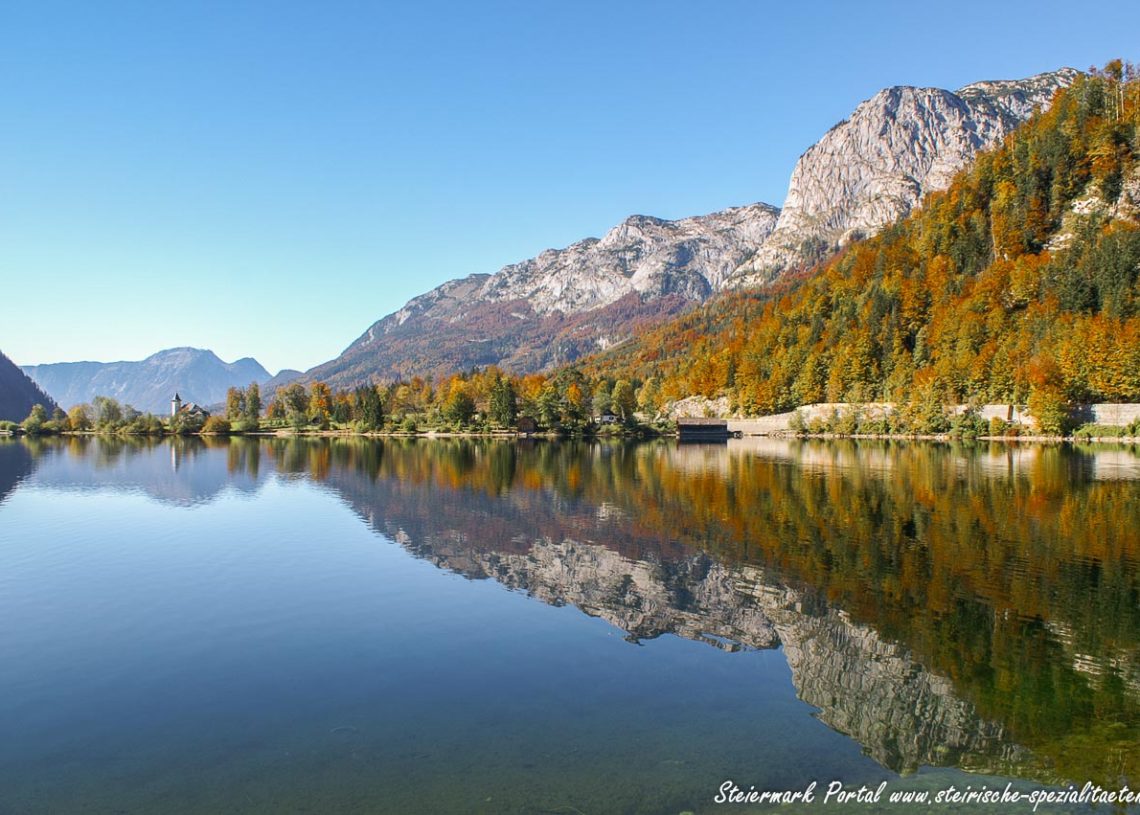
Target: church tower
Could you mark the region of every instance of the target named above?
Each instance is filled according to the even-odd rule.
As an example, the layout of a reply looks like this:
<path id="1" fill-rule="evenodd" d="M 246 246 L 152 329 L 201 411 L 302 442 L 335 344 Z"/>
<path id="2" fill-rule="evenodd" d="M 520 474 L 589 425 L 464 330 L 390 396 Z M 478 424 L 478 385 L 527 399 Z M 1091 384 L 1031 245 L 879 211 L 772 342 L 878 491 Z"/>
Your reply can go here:
<path id="1" fill-rule="evenodd" d="M 177 416 L 181 409 L 182 405 L 182 401 L 179 394 L 177 392 L 171 403 L 171 418 Z"/>

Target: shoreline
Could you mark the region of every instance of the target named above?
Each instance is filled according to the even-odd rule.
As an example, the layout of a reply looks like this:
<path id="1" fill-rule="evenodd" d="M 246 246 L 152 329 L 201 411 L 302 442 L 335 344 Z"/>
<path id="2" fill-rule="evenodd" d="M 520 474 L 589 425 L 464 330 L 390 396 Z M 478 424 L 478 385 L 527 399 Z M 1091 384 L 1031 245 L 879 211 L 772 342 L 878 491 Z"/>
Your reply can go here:
<path id="1" fill-rule="evenodd" d="M 167 439 L 172 438 L 342 438 L 421 439 L 477 438 L 507 440 L 604 440 L 647 441 L 657 439 L 679 439 L 677 432 L 618 433 L 566 435 L 553 432 L 485 431 L 381 431 L 327 430 L 297 431 L 291 429 L 277 428 L 254 431 L 222 433 L 204 433 L 200 432 L 180 434 L 166 432 L 155 434 L 90 431 L 65 431 L 47 434 L 30 434 L 20 431 L 0 431 L 0 438 L 31 438 L 98 437 Z M 1140 436 L 1099 436 L 1089 437 L 1034 435 L 1002 436 L 983 435 L 966 437 L 949 434 L 859 434 L 774 432 L 766 434 L 740 434 L 729 438 L 768 438 L 773 439 L 883 441 L 966 442 L 1056 444 L 1113 444 L 1129 446 L 1140 444 Z M 695 442 L 717 444 L 724 442 Z"/>
<path id="2" fill-rule="evenodd" d="M 1014 443 L 1024 442 L 1039 443 L 1071 443 L 1075 444 L 1094 443 L 1140 444 L 1140 437 L 1133 436 L 1077 437 L 1072 435 L 1064 436 L 1033 435 L 1003 436 L 982 435 L 966 437 L 949 434 L 884 434 L 790 433 L 774 433 L 765 435 L 758 434 L 743 436 L 745 438 L 783 438 L 831 440 L 930 441 L 953 442 L 971 442 L 976 441 Z"/>

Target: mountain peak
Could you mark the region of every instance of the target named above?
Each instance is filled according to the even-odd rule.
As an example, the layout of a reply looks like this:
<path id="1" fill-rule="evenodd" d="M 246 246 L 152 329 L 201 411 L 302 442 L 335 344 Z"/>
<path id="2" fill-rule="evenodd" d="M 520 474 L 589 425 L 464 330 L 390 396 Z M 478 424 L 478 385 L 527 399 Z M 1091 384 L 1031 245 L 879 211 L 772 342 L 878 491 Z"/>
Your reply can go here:
<path id="1" fill-rule="evenodd" d="M 185 346 L 180 346 L 158 351 L 145 358 L 142 362 L 150 362 L 180 360 L 188 360 L 205 358 L 222 362 L 212 350 Z"/>
<path id="2" fill-rule="evenodd" d="M 1081 74 L 1065 68 L 1019 80 L 994 80 L 972 83 L 957 91 L 901 85 L 883 89 L 857 106 L 851 117 L 838 123 L 801 156 L 792 174 L 788 194 L 776 228 L 763 247 L 738 269 L 732 284 L 743 287 L 765 283 L 787 269 L 810 264 L 857 237 L 868 236 L 910 212 L 927 192 L 945 188 L 955 174 L 979 151 L 997 143 Z"/>
<path id="3" fill-rule="evenodd" d="M 982 95 L 993 98 L 1022 93 L 1040 96 L 1047 94 L 1051 96 L 1058 88 L 1070 86 L 1083 72 L 1070 67 L 1063 67 L 1056 70 L 1037 74 L 1026 78 L 1010 80 L 984 80 L 965 85 L 954 92 L 957 96 L 965 98 L 977 95 Z"/>

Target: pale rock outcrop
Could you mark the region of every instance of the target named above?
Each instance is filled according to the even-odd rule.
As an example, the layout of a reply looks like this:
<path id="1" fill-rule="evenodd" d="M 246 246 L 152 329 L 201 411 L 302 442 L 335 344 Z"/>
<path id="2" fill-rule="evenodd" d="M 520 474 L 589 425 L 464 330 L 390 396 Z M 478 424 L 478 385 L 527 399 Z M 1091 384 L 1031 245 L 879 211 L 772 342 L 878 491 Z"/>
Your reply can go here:
<path id="1" fill-rule="evenodd" d="M 884 89 L 858 106 L 850 118 L 836 125 L 801 156 L 794 170 L 778 224 L 762 248 L 740 268 L 731 285 L 744 286 L 766 283 L 786 269 L 813 262 L 855 238 L 868 236 L 912 211 L 928 192 L 944 189 L 978 151 L 993 146 L 1080 74 L 1071 68 L 1019 80 L 978 82 L 952 92 L 936 88 L 896 87 Z"/>
<path id="2" fill-rule="evenodd" d="M 1091 221 L 1125 220 L 1140 221 L 1140 167 L 1136 167 L 1122 179 L 1119 193 L 1114 200 L 1107 200 L 1099 182 L 1091 182 L 1082 195 L 1073 200 L 1063 218 L 1061 227 L 1053 236 L 1045 248 L 1052 252 L 1068 249 L 1074 236 Z"/>
<path id="3" fill-rule="evenodd" d="M 759 248 L 776 223 L 779 210 L 762 202 L 701 216 L 672 221 L 636 214 L 609 230 L 601 239 L 588 238 L 561 249 L 548 249 L 533 258 L 505 267 L 493 275 L 475 275 L 449 282 L 409 302 L 404 308 L 377 324 L 369 339 L 382 336 L 413 317 L 423 314 L 451 321 L 462 320 L 468 307 L 476 303 L 525 300 L 538 315 L 554 312 L 573 313 L 605 306 L 631 293 L 650 297 L 676 293 L 698 301 L 719 287 L 744 259 Z"/>

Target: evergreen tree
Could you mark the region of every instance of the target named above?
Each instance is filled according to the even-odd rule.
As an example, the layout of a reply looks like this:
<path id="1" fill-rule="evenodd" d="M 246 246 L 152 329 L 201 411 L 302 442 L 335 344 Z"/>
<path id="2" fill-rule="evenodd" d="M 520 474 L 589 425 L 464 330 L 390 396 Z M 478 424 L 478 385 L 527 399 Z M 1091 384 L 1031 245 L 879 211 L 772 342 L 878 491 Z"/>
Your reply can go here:
<path id="1" fill-rule="evenodd" d="M 375 387 L 369 386 L 359 386 L 354 393 L 355 416 L 360 428 L 367 432 L 379 430 L 383 427 L 384 414 L 382 401 Z"/>
<path id="2" fill-rule="evenodd" d="M 507 377 L 499 376 L 495 381 L 491 388 L 489 404 L 489 413 L 492 423 L 501 428 L 509 428 L 514 426 L 517 418 L 517 396 L 513 385 Z"/>

